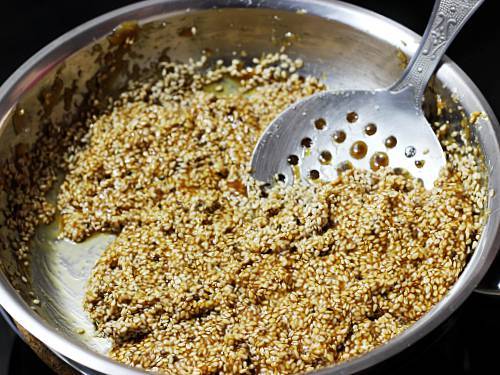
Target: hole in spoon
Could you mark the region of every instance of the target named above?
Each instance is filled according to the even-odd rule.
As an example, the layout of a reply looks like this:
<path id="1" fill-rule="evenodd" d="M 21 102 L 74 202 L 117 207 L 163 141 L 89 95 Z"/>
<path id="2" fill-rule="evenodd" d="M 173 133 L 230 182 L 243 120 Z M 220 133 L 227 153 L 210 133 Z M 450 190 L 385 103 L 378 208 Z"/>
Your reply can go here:
<path id="1" fill-rule="evenodd" d="M 409 158 L 411 158 L 415 156 L 416 154 L 416 148 L 413 146 L 407 146 L 405 149 L 405 156 Z"/>
<path id="2" fill-rule="evenodd" d="M 299 161 L 299 157 L 296 155 L 289 155 L 287 159 L 288 164 L 293 165 L 297 165 Z"/>
<path id="3" fill-rule="evenodd" d="M 389 163 L 389 159 L 388 155 L 384 152 L 377 152 L 372 155 L 372 156 L 370 160 L 370 166 L 372 170 L 376 171 L 380 169 L 382 167 L 387 167 Z"/>
<path id="4" fill-rule="evenodd" d="M 346 133 L 342 130 L 337 130 L 333 135 L 332 137 L 334 141 L 334 142 L 339 143 L 343 143 L 346 139 Z"/>
<path id="5" fill-rule="evenodd" d="M 306 137 L 301 140 L 301 146 L 305 148 L 310 148 L 312 145 L 312 139 L 308 137 Z"/>
<path id="6" fill-rule="evenodd" d="M 309 178 L 312 180 L 316 180 L 319 179 L 320 175 L 319 171 L 312 169 L 314 170 L 310 170 L 309 174 Z"/>
<path id="7" fill-rule="evenodd" d="M 424 167 L 425 163 L 425 161 L 423 160 L 416 160 L 415 162 L 415 166 L 420 169 Z"/>
<path id="8" fill-rule="evenodd" d="M 357 113 L 353 111 L 354 112 L 349 112 L 346 117 L 346 118 L 349 123 L 353 123 L 357 121 L 359 118 L 358 114 Z"/>
<path id="9" fill-rule="evenodd" d="M 368 149 L 368 147 L 365 142 L 361 141 L 357 141 L 352 144 L 350 151 L 350 155 L 355 159 L 361 159 L 365 157 L 367 153 Z"/>
<path id="10" fill-rule="evenodd" d="M 377 131 L 377 127 L 374 123 L 370 123 L 365 126 L 365 134 L 369 136 L 370 136 L 374 135 Z"/>
<path id="11" fill-rule="evenodd" d="M 320 153 L 320 155 L 319 159 L 322 164 L 328 164 L 331 162 L 332 158 L 332 154 L 328 151 L 325 150 Z"/>
<path id="12" fill-rule="evenodd" d="M 384 143 L 387 148 L 394 148 L 397 144 L 397 138 L 394 136 L 389 136 L 385 141 Z"/>
<path id="13" fill-rule="evenodd" d="M 322 118 L 319 118 L 314 121 L 315 128 L 319 130 L 323 130 L 326 126 L 327 125 L 326 120 Z"/>
<path id="14" fill-rule="evenodd" d="M 286 178 L 284 174 L 279 173 L 276 177 L 279 182 L 285 182 Z"/>

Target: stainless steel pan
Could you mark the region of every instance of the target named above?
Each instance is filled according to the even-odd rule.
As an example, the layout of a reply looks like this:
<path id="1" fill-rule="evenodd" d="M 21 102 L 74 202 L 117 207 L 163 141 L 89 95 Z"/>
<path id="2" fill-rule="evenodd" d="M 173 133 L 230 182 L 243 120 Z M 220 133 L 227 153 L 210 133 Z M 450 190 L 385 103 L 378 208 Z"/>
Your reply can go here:
<path id="1" fill-rule="evenodd" d="M 120 90 L 131 72 L 136 72 L 164 55 L 179 61 L 198 56 L 204 48 L 215 57 L 231 58 L 233 51 L 245 50 L 250 56 L 276 50 L 289 43 L 288 54 L 305 59 L 307 72 L 323 78 L 331 88 L 384 88 L 401 74 L 401 51 L 410 56 L 418 45 L 419 37 L 399 24 L 373 13 L 338 1 L 316 0 L 151 0 L 120 9 L 95 19 L 67 33 L 37 53 L 13 74 L 0 89 L 0 160 L 10 159 L 17 143 L 32 143 L 39 135 L 36 130 L 42 114 L 49 121 L 68 121 L 87 91 L 87 84 L 102 68 L 102 57 L 109 51 L 113 58 L 125 61 L 127 69 L 118 72 L 108 89 L 112 91 Z M 81 302 L 86 280 L 95 261 L 111 237 L 103 235 L 79 245 L 54 240 L 50 227 L 40 231 L 32 244 L 31 275 L 26 283 L 11 249 L 0 245 L 0 303 L 6 311 L 33 335 L 77 367 L 109 374 L 133 374 L 139 371 L 114 362 L 104 355 L 109 345 L 104 339 L 95 337 L 92 326 L 82 309 Z M 483 277 L 495 257 L 499 243 L 499 194 L 489 198 L 490 216 L 478 247 L 457 283 L 446 297 L 411 328 L 390 342 L 361 357 L 321 371 L 321 373 L 350 373 L 370 367 L 409 346 L 439 325 L 467 298 Z M 474 127 L 474 135 L 484 151 L 490 188 L 500 189 L 499 161 L 500 156 L 499 129 L 495 116 L 478 89 L 454 63 L 446 59 L 439 70 L 431 91 L 440 95 L 450 108 L 462 107 L 467 115 L 477 110 L 485 114 Z M 133 19 L 142 25 L 131 51 L 122 56 L 107 36 L 120 23 Z M 63 95 L 48 113 L 41 105 L 38 97 L 42 90 L 62 90 L 61 86 L 73 90 L 65 108 Z M 25 111 L 22 132 L 15 130 L 20 108 Z M 2 224 L 6 218 L 0 213 L 0 244 L 7 233 Z M 35 292 L 41 303 L 33 310 L 31 290 Z M 448 115 L 454 126 L 459 126 L 460 116 Z M 0 192 L 0 208 L 4 205 L 7 190 Z M 433 108 L 432 94 L 427 101 L 427 108 Z M 196 34 L 182 32 L 196 26 Z"/>

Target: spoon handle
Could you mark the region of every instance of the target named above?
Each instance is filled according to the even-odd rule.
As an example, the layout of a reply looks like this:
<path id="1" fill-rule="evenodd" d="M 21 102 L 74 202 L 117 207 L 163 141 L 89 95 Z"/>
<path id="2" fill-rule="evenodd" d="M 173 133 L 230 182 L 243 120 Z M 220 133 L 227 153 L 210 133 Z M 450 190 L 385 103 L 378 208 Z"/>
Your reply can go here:
<path id="1" fill-rule="evenodd" d="M 413 87 L 417 109 L 421 111 L 421 104 L 425 88 L 437 66 L 455 37 L 469 19 L 485 0 L 436 0 L 432 14 L 418 50 L 414 55 L 400 80 L 395 83 L 389 90 L 394 92 L 401 91 L 409 86 Z"/>

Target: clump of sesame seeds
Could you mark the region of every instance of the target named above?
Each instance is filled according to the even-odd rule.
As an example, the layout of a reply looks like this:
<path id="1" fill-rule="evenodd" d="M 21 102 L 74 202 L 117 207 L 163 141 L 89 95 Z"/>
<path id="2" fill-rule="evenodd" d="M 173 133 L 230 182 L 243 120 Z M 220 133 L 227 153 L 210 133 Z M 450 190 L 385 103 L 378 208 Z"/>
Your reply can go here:
<path id="1" fill-rule="evenodd" d="M 319 368 L 357 356 L 389 340 L 417 320 L 445 295 L 464 268 L 468 251 L 467 241 L 481 228 L 474 215 L 472 205 L 457 175 L 448 170 L 444 172 L 435 189 L 428 191 L 409 176 L 397 175 L 386 169 L 382 172 L 348 171 L 335 183 L 287 187 L 277 184 L 264 199 L 254 185 L 247 196 L 235 200 L 231 191 L 213 191 L 209 198 L 196 195 L 167 199 L 162 207 L 145 212 L 141 220 L 127 226 L 99 260 L 88 288 L 85 305 L 99 330 L 116 343 L 110 354 L 120 361 L 144 368 L 176 373 L 246 373 L 298 373 Z"/>
<path id="2" fill-rule="evenodd" d="M 198 64 L 164 64 L 160 81 L 132 85 L 107 115 L 96 118 L 88 135 L 88 146 L 75 155 L 58 199 L 63 221 L 62 235 L 79 241 L 98 231 L 112 231 L 119 234 L 98 262 L 89 283 L 84 306 L 100 332 L 114 341 L 111 357 L 128 364 L 162 372 L 202 373 L 296 373 L 316 369 L 357 356 L 391 339 L 417 320 L 445 295 L 461 273 L 483 222 L 457 168 L 465 155 L 455 157 L 432 191 L 427 191 L 409 175 L 399 175 L 385 168 L 378 172 L 348 171 L 335 183 L 286 187 L 279 184 L 264 194 L 248 176 L 246 167 L 258 135 L 279 112 L 297 100 L 325 88 L 316 79 L 296 74 L 303 62 L 273 54 L 255 62 L 250 68 L 235 60 L 227 67 L 219 60 L 215 69 L 201 74 Z"/>
<path id="3" fill-rule="evenodd" d="M 325 88 L 315 77 L 301 77 L 296 71 L 302 64 L 301 60 L 293 61 L 284 55 L 275 54 L 254 59 L 255 65 L 249 68 L 235 58 L 228 67 L 218 60 L 214 69 L 202 74 L 201 69 L 204 60 L 188 64 L 164 63 L 160 65 L 161 79 L 146 83 L 132 83 L 130 91 L 124 93 L 112 106 L 110 113 L 95 119 L 88 134 L 86 148 L 69 157 L 68 173 L 57 200 L 62 219 L 62 236 L 79 241 L 98 231 L 118 232 L 131 221 L 137 221 L 145 209 L 155 207 L 164 199 L 176 196 L 180 199 L 187 195 L 208 196 L 214 191 L 227 190 L 245 195 L 246 188 L 242 182 L 247 176 L 246 166 L 262 130 L 283 110 L 297 100 L 315 93 Z M 224 87 L 226 92 L 221 92 L 217 86 Z"/>
<path id="4" fill-rule="evenodd" d="M 66 172 L 56 203 L 61 219 L 61 236 L 79 242 L 100 231 L 118 234 L 98 261 L 89 280 L 84 306 L 99 333 L 113 341 L 110 356 L 121 362 L 144 369 L 169 373 L 303 373 L 355 357 L 383 344 L 409 327 L 445 296 L 459 276 L 478 241 L 485 221 L 486 193 L 479 148 L 458 134 L 447 135 L 442 123 L 435 126 L 450 161 L 431 191 L 409 176 L 384 167 L 375 172 L 347 169 L 336 182 L 286 186 L 279 183 L 265 191 L 249 178 L 248 161 L 261 132 L 287 106 L 326 87 L 315 78 L 299 74 L 303 62 L 279 53 L 255 58 L 249 66 L 236 59 L 227 64 L 221 60 L 205 71 L 205 60 L 183 64 L 168 62 L 159 64 L 159 78 L 130 83 L 128 90 L 110 102 L 106 112 L 63 134 L 64 152 L 56 153 L 52 164 L 43 165 L 43 185 L 18 198 L 27 203 L 32 197 L 43 197 L 56 180 L 56 166 Z M 41 204 L 24 232 L 21 255 L 25 253 L 36 223 L 51 221 L 56 209 L 41 198 Z"/>

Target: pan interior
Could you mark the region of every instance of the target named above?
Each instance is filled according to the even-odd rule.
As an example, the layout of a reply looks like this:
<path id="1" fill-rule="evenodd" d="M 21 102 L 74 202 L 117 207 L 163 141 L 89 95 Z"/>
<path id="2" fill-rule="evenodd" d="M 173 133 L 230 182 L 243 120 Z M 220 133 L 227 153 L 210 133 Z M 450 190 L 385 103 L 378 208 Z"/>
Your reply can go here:
<path id="1" fill-rule="evenodd" d="M 414 45 L 414 41 L 403 32 L 383 40 L 358 27 L 301 12 L 290 12 L 267 9 L 228 9 L 208 10 L 162 16 L 151 22 L 141 23 L 134 44 L 125 52 L 117 50 L 110 38 L 102 38 L 85 47 L 49 71 L 21 100 L 11 111 L 0 131 L 1 142 L 12 146 L 2 152 L 0 158 L 8 159 L 18 143 L 33 144 L 38 137 L 44 135 L 39 126 L 45 122 L 67 122 L 72 120 L 87 92 L 94 77 L 101 72 L 108 52 L 125 63 L 108 88 L 108 96 L 121 90 L 129 78 L 145 74 L 154 66 L 154 62 L 167 57 L 175 62 L 200 57 L 203 50 L 208 51 L 211 61 L 222 58 L 228 61 L 236 55 L 243 59 L 286 48 L 286 53 L 293 58 L 300 57 L 306 62 L 304 73 L 318 76 L 332 89 L 340 89 L 345 87 L 371 89 L 388 86 L 400 76 L 405 60 L 403 51 Z M 97 259 L 114 237 L 110 234 L 98 234 L 79 244 L 57 238 L 58 225 L 56 221 L 38 229 L 31 246 L 32 256 L 29 270 L 31 282 L 27 284 L 21 281 L 23 270 L 14 257 L 12 251 L 3 246 L 0 255 L 4 270 L 13 285 L 40 316 L 60 332 L 79 341 L 98 352 L 107 352 L 110 344 L 107 340 L 97 337 L 92 324 L 83 310 L 82 303 L 86 282 Z M 437 79 L 429 93 L 426 108 L 429 113 L 435 112 L 437 94 L 450 110 L 458 107 L 453 92 L 453 83 L 442 84 Z M 62 96 L 49 112 L 39 100 L 41 90 L 53 87 L 59 81 L 72 92 L 69 107 Z M 26 110 L 27 122 L 22 132 L 16 130 L 16 112 L 20 107 Z M 456 110 L 442 115 L 458 128 L 462 119 Z M 489 121 L 481 118 L 476 129 L 480 129 Z M 194 27 L 197 33 L 190 35 L 182 31 Z M 40 300 L 40 304 L 33 306 L 33 295 Z M 465 107 L 465 115 L 478 109 Z M 8 192 L 4 190 L 1 195 L 3 205 Z M 51 197 L 56 200 L 56 188 Z M 239 55 L 244 50 L 247 57 Z M 0 223 L 6 219 L 3 214 Z"/>

